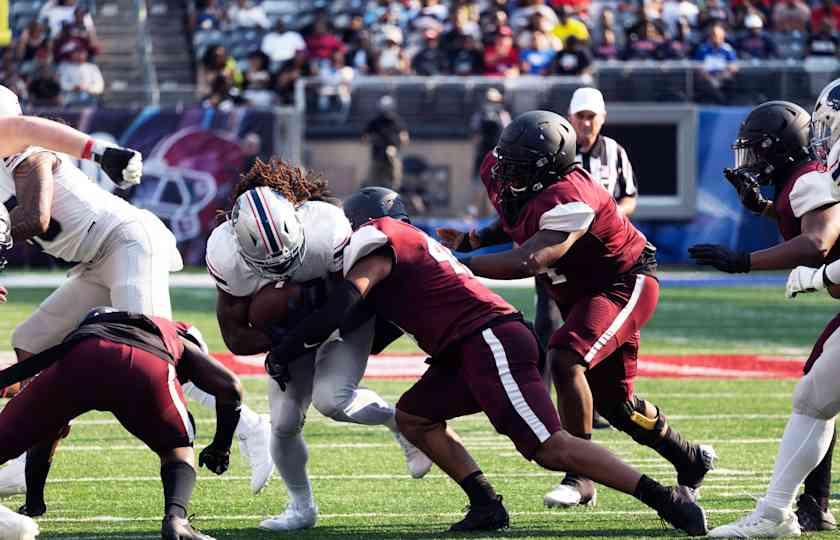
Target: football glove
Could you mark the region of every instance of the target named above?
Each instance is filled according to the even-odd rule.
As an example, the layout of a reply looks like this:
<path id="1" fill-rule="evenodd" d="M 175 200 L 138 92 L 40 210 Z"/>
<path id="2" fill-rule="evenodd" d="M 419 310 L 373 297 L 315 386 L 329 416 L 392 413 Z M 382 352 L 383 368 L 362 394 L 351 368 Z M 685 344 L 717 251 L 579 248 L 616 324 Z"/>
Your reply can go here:
<path id="1" fill-rule="evenodd" d="M 698 244 L 689 248 L 689 256 L 699 265 L 704 265 L 712 266 L 723 272 L 732 273 L 745 273 L 749 272 L 751 268 L 750 253 L 733 251 L 723 246 L 710 244 Z"/>
<path id="2" fill-rule="evenodd" d="M 91 150 L 91 159 L 100 165 L 111 181 L 121 189 L 128 189 L 140 183 L 142 176 L 142 157 L 140 153 L 134 150 L 119 147 L 100 140 L 94 140 L 93 146 Z"/>
<path id="3" fill-rule="evenodd" d="M 785 294 L 787 298 L 794 298 L 797 294 L 802 293 L 816 292 L 825 288 L 824 275 L 825 265 L 818 268 L 812 268 L 804 266 L 798 266 L 790 272 L 787 281 Z"/>
<path id="4" fill-rule="evenodd" d="M 265 362 L 265 368 L 268 375 L 277 382 L 281 390 L 285 392 L 287 385 L 292 379 L 289 367 L 288 356 L 282 352 L 282 347 L 275 347 L 267 354 Z"/>
<path id="5" fill-rule="evenodd" d="M 755 176 L 750 170 L 743 168 L 735 169 L 727 168 L 722 172 L 726 178 L 736 190 L 743 206 L 748 210 L 753 213 L 761 215 L 771 203 L 762 193 L 758 182 Z"/>
<path id="6" fill-rule="evenodd" d="M 199 466 L 204 466 L 209 470 L 218 475 L 220 475 L 227 471 L 229 466 L 230 451 L 215 447 L 213 443 L 211 443 L 202 450 L 199 455 Z"/>

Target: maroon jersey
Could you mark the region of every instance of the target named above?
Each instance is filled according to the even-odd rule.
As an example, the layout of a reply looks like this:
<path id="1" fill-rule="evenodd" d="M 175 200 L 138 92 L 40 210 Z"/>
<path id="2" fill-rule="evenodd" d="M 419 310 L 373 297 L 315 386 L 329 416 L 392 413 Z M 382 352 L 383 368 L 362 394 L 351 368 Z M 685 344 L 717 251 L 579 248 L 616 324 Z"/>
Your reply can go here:
<path id="1" fill-rule="evenodd" d="M 774 208 L 778 216 L 778 225 L 780 233 L 786 241 L 801 234 L 801 219 L 808 212 L 838 202 L 836 196 L 833 192 L 833 183 L 831 178 L 818 161 L 811 161 L 793 170 L 787 181 L 777 193 L 774 200 Z M 840 258 L 840 243 L 836 243 L 829 252 L 826 262 L 832 262 Z"/>
<path id="2" fill-rule="evenodd" d="M 499 183 L 492 179 L 491 170 L 497 159 L 489 152 L 481 166 L 481 175 L 491 202 L 499 215 L 504 231 L 518 244 L 522 244 L 542 229 L 569 232 L 587 230 L 549 271 L 535 277 L 546 283 L 554 299 L 561 305 L 569 305 L 582 297 L 610 287 L 618 275 L 631 272 L 638 266 L 640 256 L 648 243 L 644 235 L 633 226 L 618 210 L 612 195 L 591 179 L 583 169 L 576 168 L 529 200 L 511 224 L 504 213 Z"/>
<path id="3" fill-rule="evenodd" d="M 368 297 L 377 314 L 391 321 L 407 333 L 412 335 L 424 351 L 433 356 L 488 325 L 492 321 L 502 316 L 515 314 L 518 310 L 486 287 L 441 244 L 410 224 L 385 217 L 370 222 L 353 233 L 350 243 L 344 255 L 345 275 L 359 259 L 382 247 L 389 247 L 393 254 L 394 262 L 390 275 L 376 286 Z"/>

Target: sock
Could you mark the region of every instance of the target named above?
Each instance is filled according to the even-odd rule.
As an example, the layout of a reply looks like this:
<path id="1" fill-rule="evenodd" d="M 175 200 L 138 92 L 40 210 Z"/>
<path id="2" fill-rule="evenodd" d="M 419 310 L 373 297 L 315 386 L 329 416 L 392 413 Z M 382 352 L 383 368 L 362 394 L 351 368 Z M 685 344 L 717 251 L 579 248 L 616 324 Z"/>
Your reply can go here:
<path id="1" fill-rule="evenodd" d="M 389 430 L 395 434 L 399 434 L 399 429 L 397 425 L 395 415 L 395 410 L 390 417 L 383 423 Z"/>
<path id="2" fill-rule="evenodd" d="M 164 511 L 164 515 L 173 515 L 180 518 L 186 518 L 188 505 L 192 495 L 196 479 L 196 470 L 186 462 L 177 461 L 165 464 L 161 468 L 161 478 L 163 483 L 165 507 Z"/>
<path id="3" fill-rule="evenodd" d="M 587 440 L 591 440 L 592 438 L 592 433 L 586 433 L 588 434 L 579 435 L 576 437 L 581 438 Z"/>
<path id="4" fill-rule="evenodd" d="M 479 506 L 491 503 L 497 499 L 496 493 L 491 485 L 481 470 L 479 470 L 470 474 L 459 483 L 462 488 L 469 498 L 470 505 Z"/>
<path id="5" fill-rule="evenodd" d="M 776 460 L 772 477 L 764 501 L 770 507 L 786 511 L 791 508 L 798 488 L 810 471 L 816 467 L 823 458 L 830 444 L 834 428 L 834 420 L 823 420 L 800 414 L 794 412 L 787 423 Z"/>
<path id="6" fill-rule="evenodd" d="M 676 468 L 678 472 L 682 469 L 689 468 L 695 463 L 695 456 L 697 448 L 682 437 L 680 433 L 668 426 L 664 435 L 649 446 L 653 449 L 668 461 Z"/>
<path id="7" fill-rule="evenodd" d="M 663 486 L 656 481 L 644 475 L 642 475 L 634 491 L 633 496 L 651 508 L 658 510 L 670 499 L 670 495 L 668 489 Z"/>
<path id="8" fill-rule="evenodd" d="M 286 486 L 291 501 L 298 506 L 313 506 L 314 502 L 311 486 L 306 469 L 306 465 L 308 461 L 308 451 L 301 432 L 288 436 L 280 436 L 272 433 L 271 448 L 271 454 L 275 465 Z"/>
<path id="9" fill-rule="evenodd" d="M 837 437 L 836 427 L 827 451 L 823 459 L 811 473 L 806 477 L 804 485 L 804 493 L 810 495 L 816 499 L 823 511 L 828 511 L 828 500 L 830 496 L 831 475 L 833 452 Z"/>
<path id="10" fill-rule="evenodd" d="M 182 385 L 185 396 L 205 407 L 215 411 L 216 401 L 214 396 L 200 389 L 190 382 Z M 246 405 L 242 404 L 240 412 L 240 419 L 234 435 L 238 436 L 244 431 L 249 431 L 255 428 L 260 422 L 260 416 Z"/>
<path id="11" fill-rule="evenodd" d="M 44 491 L 45 485 L 51 466 L 51 458 L 49 449 L 51 445 L 39 445 L 30 450 L 27 454 L 25 469 L 26 487 L 26 506 L 31 510 L 43 509 L 45 506 Z"/>

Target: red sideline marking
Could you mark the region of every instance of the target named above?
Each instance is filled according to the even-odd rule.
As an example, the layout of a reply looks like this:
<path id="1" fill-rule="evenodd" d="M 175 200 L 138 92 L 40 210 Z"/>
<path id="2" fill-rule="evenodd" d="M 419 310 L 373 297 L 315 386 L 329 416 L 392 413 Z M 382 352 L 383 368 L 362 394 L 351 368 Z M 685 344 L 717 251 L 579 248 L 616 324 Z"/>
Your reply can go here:
<path id="1" fill-rule="evenodd" d="M 800 378 L 804 360 L 782 357 L 772 357 L 752 355 L 645 355 L 640 359 L 638 374 L 643 377 L 710 379 L 783 379 Z M 392 353 L 384 355 L 371 356 L 365 376 L 376 379 L 416 379 L 426 370 L 425 355 Z M 264 375 L 263 356 L 239 357 L 226 352 L 213 355 L 238 375 Z"/>

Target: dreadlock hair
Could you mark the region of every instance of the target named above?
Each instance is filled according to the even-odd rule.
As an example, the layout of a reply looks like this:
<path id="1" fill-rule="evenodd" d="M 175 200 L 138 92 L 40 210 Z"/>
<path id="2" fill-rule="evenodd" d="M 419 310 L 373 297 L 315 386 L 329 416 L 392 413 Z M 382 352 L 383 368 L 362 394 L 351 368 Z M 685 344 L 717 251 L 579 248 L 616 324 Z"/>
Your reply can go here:
<path id="1" fill-rule="evenodd" d="M 333 199 L 326 182 L 320 175 L 312 171 L 292 166 L 278 158 L 272 158 L 267 162 L 257 159 L 249 171 L 242 175 L 234 191 L 234 200 L 250 189 L 263 186 L 268 187 L 280 193 L 294 205 L 297 206 L 306 201 L 324 201 L 329 202 Z"/>

